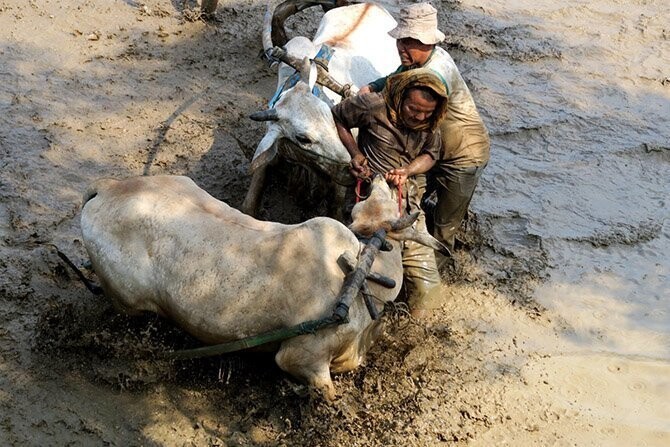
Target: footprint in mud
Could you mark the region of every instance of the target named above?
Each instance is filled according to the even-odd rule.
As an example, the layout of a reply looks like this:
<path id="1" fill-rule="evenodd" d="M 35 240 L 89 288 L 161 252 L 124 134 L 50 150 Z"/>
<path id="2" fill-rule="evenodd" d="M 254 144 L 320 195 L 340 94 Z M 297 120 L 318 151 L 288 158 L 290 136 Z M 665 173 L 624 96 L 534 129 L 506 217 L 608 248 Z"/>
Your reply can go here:
<path id="1" fill-rule="evenodd" d="M 617 433 L 617 429 L 613 427 L 609 426 L 605 427 L 600 428 L 600 432 L 606 435 L 613 435 Z"/>
<path id="2" fill-rule="evenodd" d="M 647 384 L 644 381 L 640 380 L 634 380 L 628 385 L 628 389 L 632 391 L 643 391 L 647 388 Z"/>

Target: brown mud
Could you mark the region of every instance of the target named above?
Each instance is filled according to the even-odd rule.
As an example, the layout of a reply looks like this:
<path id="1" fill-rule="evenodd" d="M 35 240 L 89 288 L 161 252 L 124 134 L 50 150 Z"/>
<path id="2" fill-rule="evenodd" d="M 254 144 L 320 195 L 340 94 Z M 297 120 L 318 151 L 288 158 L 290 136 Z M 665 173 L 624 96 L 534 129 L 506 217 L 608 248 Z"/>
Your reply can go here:
<path id="1" fill-rule="evenodd" d="M 161 351 L 197 346 L 198 342 L 157 316 L 130 317 L 117 313 L 105 298 L 91 295 L 55 254 L 53 243 L 80 265 L 87 263 L 78 225 L 82 191 L 98 177 L 168 173 L 189 175 L 213 196 L 239 207 L 249 182 L 249 159 L 265 128 L 246 117 L 264 106 L 274 89 L 275 73 L 258 56 L 264 2 L 220 0 L 215 20 L 201 21 L 195 1 L 0 1 L 0 435 L 1 445 L 429 446 L 434 445 L 664 445 L 670 444 L 670 315 L 667 302 L 670 237 L 668 222 L 670 131 L 670 17 L 664 0 L 572 2 L 442 1 L 438 6 L 445 43 L 469 84 L 492 135 L 492 160 L 482 179 L 456 253 L 456 268 L 444 270 L 445 294 L 442 307 L 427 322 L 410 320 L 401 304 L 388 310 L 386 330 L 360 369 L 334 377 L 339 398 L 330 405 L 279 371 L 269 354 L 248 353 L 195 361 L 156 360 Z M 322 212 L 322 204 L 306 204 L 281 170 L 272 176 L 261 218 L 293 223 Z M 316 7 L 288 21 L 288 35 L 313 33 L 321 13 Z"/>

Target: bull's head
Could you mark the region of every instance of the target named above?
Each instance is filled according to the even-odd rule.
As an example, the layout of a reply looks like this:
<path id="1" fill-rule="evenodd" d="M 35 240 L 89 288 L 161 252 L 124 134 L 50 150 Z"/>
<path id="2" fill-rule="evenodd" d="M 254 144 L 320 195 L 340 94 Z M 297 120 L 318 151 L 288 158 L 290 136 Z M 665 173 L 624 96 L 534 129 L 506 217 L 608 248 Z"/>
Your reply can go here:
<path id="1" fill-rule="evenodd" d="M 316 167 L 329 177 L 337 179 L 345 171 L 351 157 L 337 135 L 337 130 L 328 104 L 311 93 L 318 78 L 320 83 L 333 84 L 334 80 L 330 78 L 324 70 L 308 59 L 296 54 L 311 55 L 312 42 L 303 37 L 297 37 L 282 48 L 274 47 L 272 40 L 273 18 L 269 5 L 265 17 L 263 31 L 263 43 L 265 54 L 273 61 L 283 61 L 279 71 L 279 88 L 280 96 L 270 109 L 250 115 L 253 120 L 267 122 L 267 132 L 258 145 L 250 166 L 253 171 L 269 163 L 279 152 L 288 159 L 301 164 Z M 304 0 L 295 4 L 287 2 L 284 8 L 275 13 L 274 25 L 282 27 L 287 16 L 307 7 L 325 2 Z M 283 92 L 283 81 L 288 78 L 294 69 L 300 74 L 301 80 Z"/>
<path id="2" fill-rule="evenodd" d="M 419 216 L 419 212 L 398 217 L 398 201 L 385 179 L 380 175 L 373 177 L 368 198 L 355 205 L 352 211 L 352 222 L 349 227 L 356 234 L 369 237 L 378 229 L 384 229 L 389 237 L 398 241 L 411 240 L 434 249 L 446 256 L 451 256 L 449 249 L 426 231 L 424 226 L 420 231 L 414 224 Z"/>
<path id="3" fill-rule="evenodd" d="M 252 171 L 270 162 L 280 150 L 283 156 L 298 163 L 316 167 L 330 177 L 337 177 L 350 161 L 350 156 L 338 136 L 336 126 L 328 104 L 311 93 L 311 88 L 304 81 L 299 81 L 295 86 L 283 94 L 273 108 L 252 114 L 251 119 L 268 122 L 267 132 L 258 145 L 251 164 Z"/>

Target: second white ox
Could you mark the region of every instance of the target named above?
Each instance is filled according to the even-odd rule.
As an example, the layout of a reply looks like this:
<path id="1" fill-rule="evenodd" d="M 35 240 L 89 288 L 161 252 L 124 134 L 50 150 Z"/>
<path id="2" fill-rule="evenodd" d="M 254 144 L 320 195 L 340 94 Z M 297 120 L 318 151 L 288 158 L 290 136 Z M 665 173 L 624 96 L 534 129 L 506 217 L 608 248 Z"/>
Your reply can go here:
<path id="1" fill-rule="evenodd" d="M 105 293 L 117 307 L 128 313 L 151 311 L 170 318 L 192 335 L 207 343 L 222 343 L 329 316 L 333 311 L 345 276 L 337 261 L 345 251 L 355 257 L 363 247 L 352 231 L 368 234 L 384 227 L 394 247 L 392 251 L 379 253 L 371 270 L 396 280 L 396 288 L 388 289 L 370 282 L 371 292 L 379 299 L 378 306 L 395 299 L 402 282 L 401 251 L 397 240 L 413 239 L 439 250 L 442 245 L 426 233 L 419 234 L 412 228 L 409 216 L 397 218 L 397 203 L 385 181 L 380 176 L 374 180 L 370 197 L 354 207 L 351 229 L 330 218 L 320 217 L 295 225 L 258 221 L 212 197 L 186 176 L 155 176 L 118 180 L 104 179 L 93 183 L 84 196 L 81 224 L 84 243 Z M 356 298 L 351 306 L 349 323 L 282 341 L 275 358 L 280 368 L 322 391 L 331 400 L 335 394 L 330 373 L 348 371 L 358 366 L 378 331 L 379 323 L 372 320 L 361 298 Z"/>
<path id="2" fill-rule="evenodd" d="M 312 86 L 306 83 L 306 74 L 294 85 L 287 81 L 296 71 L 282 62 L 279 67 L 277 89 L 278 99 L 271 109 L 252 115 L 254 119 L 267 121 L 267 131 L 258 145 L 252 160 L 253 178 L 242 208 L 248 214 L 255 215 L 259 205 L 264 183 L 266 166 L 279 153 L 291 161 L 313 169 L 333 182 L 337 198 L 334 202 L 336 211 L 340 211 L 343 198 L 343 189 L 334 185 L 354 182 L 347 171 L 350 156 L 340 140 L 330 108 L 342 99 L 339 95 L 323 87 L 318 96 L 312 94 Z M 400 64 L 394 40 L 387 34 L 397 23 L 385 9 L 373 4 L 365 3 L 331 9 L 323 17 L 313 40 L 302 36 L 294 37 L 284 46 L 289 55 L 298 60 L 315 57 L 324 44 L 333 51 L 328 66 L 329 75 L 341 84 L 351 85 L 354 91 L 372 81 L 391 72 Z M 266 50 L 272 47 L 269 22 L 266 18 L 263 42 Z"/>

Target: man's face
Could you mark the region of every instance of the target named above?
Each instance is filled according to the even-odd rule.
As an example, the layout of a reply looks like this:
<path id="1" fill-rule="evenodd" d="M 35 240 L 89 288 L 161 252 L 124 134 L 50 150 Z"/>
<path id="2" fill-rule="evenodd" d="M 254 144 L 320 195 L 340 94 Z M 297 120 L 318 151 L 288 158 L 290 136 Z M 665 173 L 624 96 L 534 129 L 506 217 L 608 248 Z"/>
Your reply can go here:
<path id="1" fill-rule="evenodd" d="M 403 66 L 422 65 L 427 61 L 435 45 L 427 45 L 416 39 L 412 38 L 404 38 L 396 40 L 397 49 Z"/>
<path id="2" fill-rule="evenodd" d="M 428 121 L 434 112 L 437 105 L 437 101 L 433 99 L 427 99 L 423 91 L 416 89 L 411 89 L 404 100 L 403 100 L 400 112 L 402 120 L 407 127 L 414 128 Z"/>

